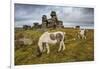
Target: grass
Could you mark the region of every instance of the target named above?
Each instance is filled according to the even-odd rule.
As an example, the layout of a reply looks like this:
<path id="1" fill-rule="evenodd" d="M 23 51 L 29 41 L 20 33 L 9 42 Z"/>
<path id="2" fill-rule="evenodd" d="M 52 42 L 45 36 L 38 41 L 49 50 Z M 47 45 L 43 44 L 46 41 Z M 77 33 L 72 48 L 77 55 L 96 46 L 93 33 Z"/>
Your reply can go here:
<path id="1" fill-rule="evenodd" d="M 20 45 L 17 43 L 15 43 L 15 65 L 22 65 L 37 64 L 53 63 L 71 62 L 86 61 L 93 61 L 94 59 L 94 31 L 92 30 L 88 30 L 88 31 L 86 35 L 87 39 L 86 40 L 84 39 L 80 39 L 72 40 L 70 39 L 76 38 L 76 34 L 74 33 L 77 33 L 78 30 L 74 29 L 58 29 L 54 30 L 50 29 L 47 31 L 56 31 L 58 30 L 66 32 L 65 38 L 65 42 L 66 50 L 62 52 L 57 53 L 59 52 L 57 52 L 58 48 L 58 46 L 56 45 L 50 45 L 50 51 L 51 51 L 49 55 L 47 55 L 45 51 L 45 53 L 42 53 L 44 54 L 40 57 L 35 56 L 37 55 L 37 43 L 39 38 L 43 32 L 44 31 L 38 30 L 34 30 L 36 29 L 30 30 L 16 30 L 15 28 L 15 39 L 18 39 L 23 37 L 23 36 L 32 40 L 34 42 L 30 45 Z M 72 41 L 67 41 L 70 40 Z M 18 47 L 20 48 L 17 48 Z"/>

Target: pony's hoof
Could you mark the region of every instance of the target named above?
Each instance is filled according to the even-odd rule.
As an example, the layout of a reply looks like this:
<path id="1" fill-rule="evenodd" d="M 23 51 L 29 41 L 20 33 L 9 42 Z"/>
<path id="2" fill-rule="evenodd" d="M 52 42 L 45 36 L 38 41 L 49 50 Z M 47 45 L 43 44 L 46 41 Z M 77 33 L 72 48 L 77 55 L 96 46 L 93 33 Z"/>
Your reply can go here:
<path id="1" fill-rule="evenodd" d="M 62 51 L 57 51 L 57 53 L 61 52 Z"/>
<path id="2" fill-rule="evenodd" d="M 42 56 L 42 53 L 40 54 L 35 55 L 38 57 L 40 57 Z"/>

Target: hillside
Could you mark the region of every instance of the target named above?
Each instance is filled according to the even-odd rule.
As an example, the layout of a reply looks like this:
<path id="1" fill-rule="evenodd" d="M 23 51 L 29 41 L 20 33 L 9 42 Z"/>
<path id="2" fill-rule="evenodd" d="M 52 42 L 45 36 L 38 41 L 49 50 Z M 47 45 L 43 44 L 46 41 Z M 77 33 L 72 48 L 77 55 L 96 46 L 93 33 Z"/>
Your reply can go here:
<path id="1" fill-rule="evenodd" d="M 44 54 L 40 57 L 35 56 L 37 55 L 37 44 L 39 37 L 43 34 L 41 33 L 45 32 L 40 29 L 36 30 L 36 29 L 31 30 L 15 29 L 15 40 L 22 38 L 24 35 L 24 37 L 29 39 L 32 40 L 32 44 L 28 45 L 26 45 L 15 42 L 15 65 L 21 65 L 36 64 L 54 63 L 70 62 L 88 61 L 93 61 L 94 59 L 94 31 L 92 30 L 88 30 L 86 33 L 86 35 L 87 39 L 78 39 L 76 33 L 77 35 L 77 31 L 79 30 L 75 29 L 69 29 L 65 28 L 67 29 L 58 29 L 54 30 L 50 29 L 47 31 L 56 31 L 58 30 L 66 32 L 65 39 L 66 50 L 62 52 L 57 52 L 58 48 L 58 46 L 56 45 L 50 45 L 50 53 L 48 56 L 45 51 L 45 53 L 42 53 Z M 74 39 L 76 40 L 73 40 Z"/>

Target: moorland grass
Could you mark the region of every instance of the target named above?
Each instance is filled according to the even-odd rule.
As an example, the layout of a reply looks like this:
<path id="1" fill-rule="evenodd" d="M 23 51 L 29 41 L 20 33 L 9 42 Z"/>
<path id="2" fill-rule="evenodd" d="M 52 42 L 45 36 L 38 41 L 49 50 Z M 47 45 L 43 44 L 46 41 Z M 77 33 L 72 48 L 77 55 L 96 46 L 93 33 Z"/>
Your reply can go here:
<path id="1" fill-rule="evenodd" d="M 65 36 L 65 42 L 66 50 L 62 52 L 57 52 L 58 48 L 58 46 L 56 45 L 50 45 L 50 53 L 48 56 L 45 51 L 45 53 L 42 53 L 44 54 L 40 57 L 35 56 L 37 55 L 37 43 L 39 38 L 42 34 L 44 31 L 34 29 L 32 30 L 15 30 L 15 40 L 20 38 L 24 36 L 25 37 L 30 39 L 34 42 L 31 45 L 19 46 L 18 42 L 16 45 L 15 44 L 15 59 L 14 57 L 15 61 L 15 65 L 22 65 L 37 64 L 53 63 L 71 62 L 86 61 L 93 61 L 94 59 L 94 31 L 92 30 L 88 30 L 88 32 L 86 34 L 87 39 L 86 40 L 84 39 L 78 39 L 76 33 L 77 35 L 77 31 L 79 30 L 75 29 L 58 29 L 54 30 L 50 29 L 48 31 L 63 31 L 66 33 Z M 71 40 L 72 39 L 74 38 L 77 40 Z M 16 48 L 16 47 L 20 47 L 18 48 Z M 71 41 L 69 41 L 70 39 Z"/>

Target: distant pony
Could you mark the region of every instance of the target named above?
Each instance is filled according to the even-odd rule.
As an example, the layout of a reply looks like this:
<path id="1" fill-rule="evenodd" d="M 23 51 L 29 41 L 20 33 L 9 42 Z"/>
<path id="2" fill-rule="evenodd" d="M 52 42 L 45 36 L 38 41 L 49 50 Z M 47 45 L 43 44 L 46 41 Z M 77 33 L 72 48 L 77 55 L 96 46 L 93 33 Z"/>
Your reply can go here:
<path id="1" fill-rule="evenodd" d="M 58 52 L 60 52 L 62 50 L 60 49 L 65 50 L 64 37 L 65 32 L 57 31 L 59 32 L 44 32 L 40 37 L 38 43 L 38 50 L 39 54 L 36 56 L 41 56 L 43 52 L 47 51 L 47 55 L 48 54 L 50 53 L 49 44 L 54 44 L 59 43 L 59 47 Z"/>
<path id="2" fill-rule="evenodd" d="M 84 29 L 80 29 L 80 31 L 78 33 L 78 38 L 81 39 L 79 38 L 83 39 L 86 39 L 86 30 Z"/>

